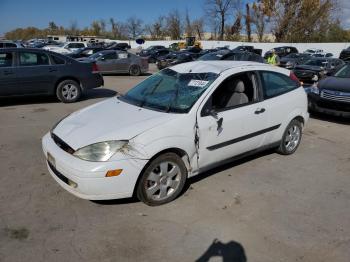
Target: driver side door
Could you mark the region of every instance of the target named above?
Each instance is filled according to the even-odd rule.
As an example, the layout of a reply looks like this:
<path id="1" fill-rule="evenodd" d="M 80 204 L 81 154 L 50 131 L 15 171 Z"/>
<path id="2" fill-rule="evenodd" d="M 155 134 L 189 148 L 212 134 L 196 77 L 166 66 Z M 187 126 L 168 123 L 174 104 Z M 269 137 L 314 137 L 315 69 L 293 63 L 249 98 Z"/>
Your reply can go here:
<path id="1" fill-rule="evenodd" d="M 198 151 L 199 157 L 198 164 L 200 169 L 212 166 L 230 158 L 261 147 L 264 143 L 265 136 L 268 131 L 268 119 L 263 101 L 261 97 L 261 88 L 259 83 L 257 74 L 254 72 L 243 72 L 226 78 L 216 89 L 211 95 L 201 110 L 197 113 L 198 125 L 199 148 Z M 239 103 L 235 105 L 230 104 L 229 106 L 225 105 L 226 101 L 233 95 L 234 86 L 238 79 L 244 81 L 245 90 L 244 92 L 248 99 L 245 103 Z"/>

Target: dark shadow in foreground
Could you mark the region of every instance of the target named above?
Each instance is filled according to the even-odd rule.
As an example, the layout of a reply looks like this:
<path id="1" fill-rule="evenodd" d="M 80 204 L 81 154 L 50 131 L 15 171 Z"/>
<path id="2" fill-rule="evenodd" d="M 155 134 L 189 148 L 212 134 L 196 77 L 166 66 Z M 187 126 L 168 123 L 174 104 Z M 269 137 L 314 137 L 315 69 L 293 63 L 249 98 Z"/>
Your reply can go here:
<path id="1" fill-rule="evenodd" d="M 211 258 L 216 257 L 222 257 L 222 261 L 225 262 L 246 262 L 247 260 L 243 246 L 239 243 L 234 241 L 231 241 L 227 243 L 223 243 L 220 241 L 216 239 L 214 239 L 213 243 L 209 246 L 207 250 L 197 259 L 194 261 L 199 262 L 206 262 L 210 261 Z"/>

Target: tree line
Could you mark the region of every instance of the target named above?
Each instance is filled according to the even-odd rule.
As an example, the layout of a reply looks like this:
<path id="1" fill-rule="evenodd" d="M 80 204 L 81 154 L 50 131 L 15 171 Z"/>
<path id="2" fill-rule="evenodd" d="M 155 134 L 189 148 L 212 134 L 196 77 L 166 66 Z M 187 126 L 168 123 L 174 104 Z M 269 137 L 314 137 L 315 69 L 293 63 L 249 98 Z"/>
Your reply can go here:
<path id="1" fill-rule="evenodd" d="M 43 30 L 35 27 L 19 28 L 6 33 L 5 38 L 15 40 L 27 40 L 33 38 L 44 38 L 48 35 L 90 35 L 121 40 L 141 38 L 152 40 L 163 40 L 169 38 L 173 40 L 181 39 L 184 35 L 195 36 L 201 41 L 204 37 L 204 33 L 209 31 L 211 40 L 253 41 L 253 33 L 257 42 L 269 42 L 272 38 L 266 38 L 267 34 L 272 35 L 276 42 L 344 42 L 350 41 L 350 32 L 342 27 L 339 20 L 334 18 L 338 12 L 337 0 L 257 0 L 253 2 L 242 4 L 241 0 L 203 0 L 203 17 L 192 17 L 187 10 L 183 13 L 176 9 L 158 17 L 152 23 L 145 23 L 139 18 L 132 16 L 125 21 L 119 21 L 114 18 L 94 20 L 89 26 L 79 29 L 77 21 L 72 21 L 68 27 L 59 26 L 53 21 L 49 22 L 48 27 Z"/>

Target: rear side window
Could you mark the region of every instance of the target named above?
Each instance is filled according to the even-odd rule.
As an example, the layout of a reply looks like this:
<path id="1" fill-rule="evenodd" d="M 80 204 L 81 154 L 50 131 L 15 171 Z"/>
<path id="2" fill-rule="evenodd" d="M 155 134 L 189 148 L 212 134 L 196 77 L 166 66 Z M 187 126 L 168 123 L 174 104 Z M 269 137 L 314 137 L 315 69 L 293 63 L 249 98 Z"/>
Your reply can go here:
<path id="1" fill-rule="evenodd" d="M 9 52 L 7 53 L 0 53 L 0 67 L 11 67 L 13 64 L 13 54 Z"/>
<path id="2" fill-rule="evenodd" d="M 110 53 L 103 56 L 104 60 L 109 60 L 118 59 L 117 54 L 118 53 L 112 52 L 114 53 Z"/>
<path id="3" fill-rule="evenodd" d="M 47 55 L 46 54 L 36 53 L 24 52 L 20 52 L 20 65 L 22 66 L 26 66 L 45 65 L 49 65 L 49 59 Z"/>
<path id="4" fill-rule="evenodd" d="M 54 63 L 55 64 L 62 65 L 60 64 L 65 64 L 65 60 L 57 56 L 51 56 Z"/>
<path id="5" fill-rule="evenodd" d="M 299 87 L 298 86 L 296 82 L 291 79 L 287 76 L 279 73 L 273 72 L 263 71 L 262 73 L 261 71 L 261 76 L 263 84 L 264 98 L 266 99 L 270 98 L 286 93 L 295 89 Z"/>
<path id="6" fill-rule="evenodd" d="M 17 46 L 17 45 L 13 43 L 5 43 L 5 47 L 8 48 L 18 47 Z"/>

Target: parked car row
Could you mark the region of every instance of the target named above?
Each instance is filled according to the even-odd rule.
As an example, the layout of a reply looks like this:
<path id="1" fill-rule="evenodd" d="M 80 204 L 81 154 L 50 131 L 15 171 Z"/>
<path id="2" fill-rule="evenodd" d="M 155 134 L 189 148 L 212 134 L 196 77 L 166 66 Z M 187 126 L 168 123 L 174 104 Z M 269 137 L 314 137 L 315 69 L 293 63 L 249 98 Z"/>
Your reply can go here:
<path id="1" fill-rule="evenodd" d="M 0 49 L 0 97 L 31 95 L 56 95 L 59 100 L 65 103 L 69 103 L 77 101 L 85 90 L 98 87 L 103 85 L 104 81 L 101 75 L 96 69 L 96 65 L 92 63 L 81 63 L 73 59 L 63 55 L 45 50 L 39 49 L 17 48 Z"/>

